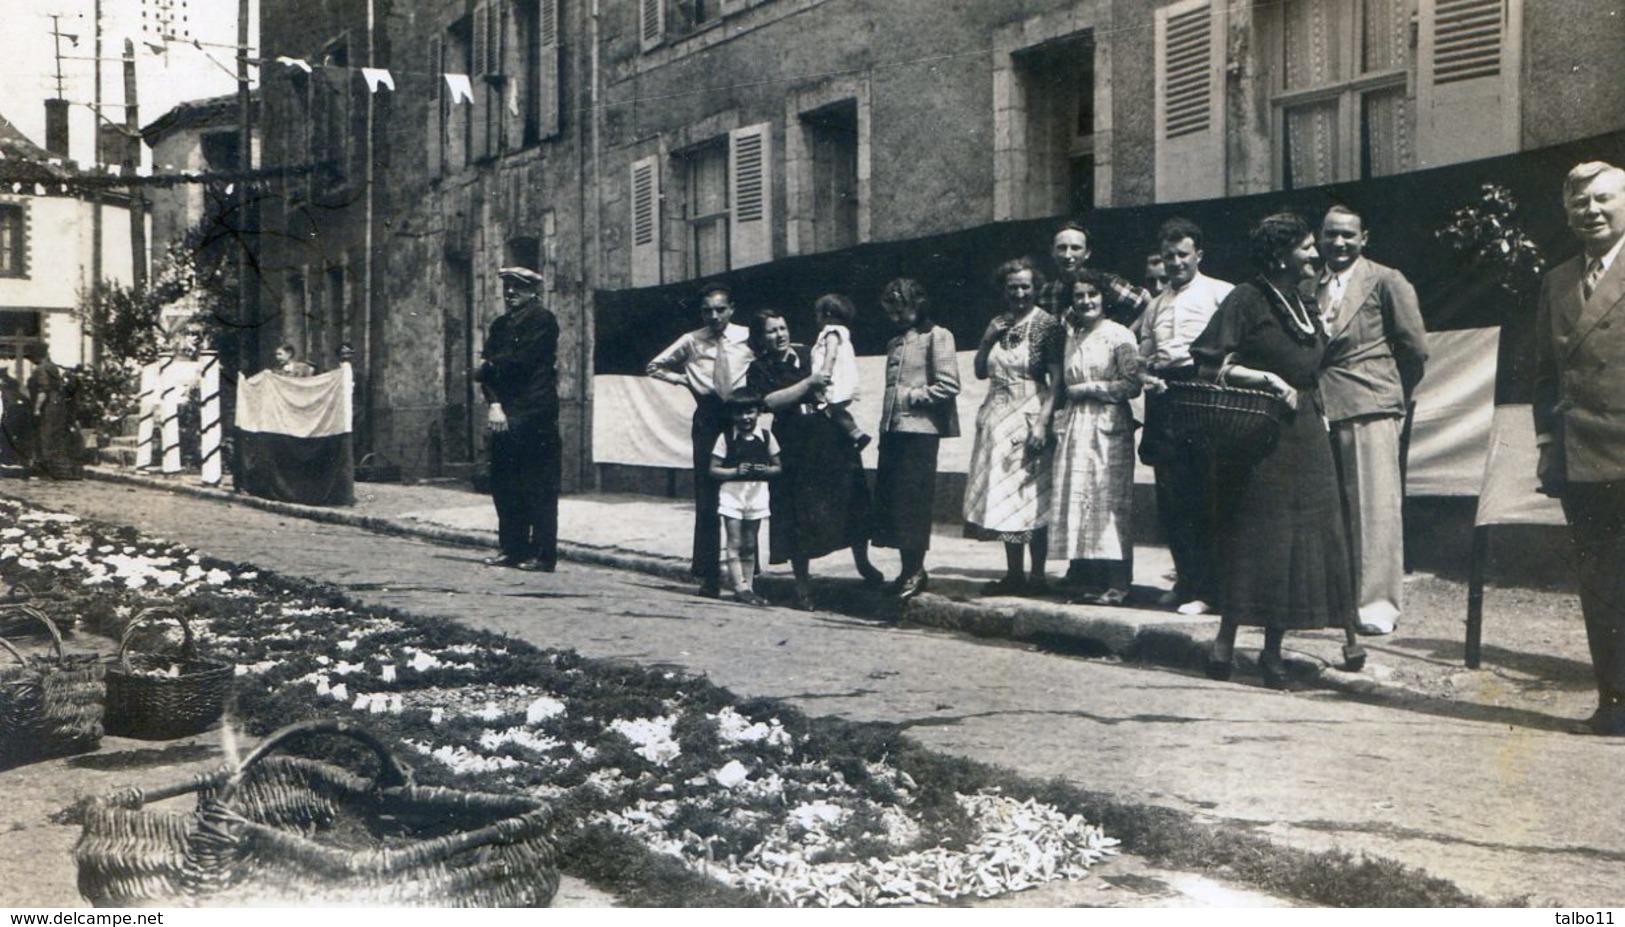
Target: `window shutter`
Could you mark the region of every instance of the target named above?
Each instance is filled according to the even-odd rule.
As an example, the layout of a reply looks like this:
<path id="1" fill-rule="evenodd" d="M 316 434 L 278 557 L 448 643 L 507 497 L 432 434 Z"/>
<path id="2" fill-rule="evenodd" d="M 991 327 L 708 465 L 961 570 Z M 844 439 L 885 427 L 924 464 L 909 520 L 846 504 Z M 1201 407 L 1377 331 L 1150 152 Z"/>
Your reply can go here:
<path id="1" fill-rule="evenodd" d="M 432 100 L 429 107 L 427 158 L 428 173 L 431 178 L 437 178 L 443 175 L 445 161 L 446 105 L 446 90 L 443 75 L 443 41 L 437 36 L 430 40 L 428 58 L 431 79 L 433 83 Z"/>
<path id="2" fill-rule="evenodd" d="M 1155 11 L 1155 198 L 1162 202 L 1219 197 L 1225 194 L 1226 172 L 1224 112 L 1225 68 L 1225 27 L 1222 11 L 1208 0 L 1186 0 Z"/>
<path id="3" fill-rule="evenodd" d="M 1517 86 L 1521 29 L 1521 0 L 1419 0 L 1418 8 L 1417 129 L 1417 168 L 1424 168 L 1500 155 L 1518 150 L 1520 125 Z"/>
<path id="4" fill-rule="evenodd" d="M 562 88 L 561 72 L 559 0 L 540 0 L 538 11 L 539 22 L 538 27 L 539 42 L 537 66 L 539 75 L 537 99 L 537 113 L 538 133 L 541 139 L 555 139 L 561 132 Z"/>
<path id="5" fill-rule="evenodd" d="M 642 50 L 647 51 L 662 44 L 666 29 L 664 0 L 639 0 L 639 28 Z"/>
<path id="6" fill-rule="evenodd" d="M 771 125 L 762 123 L 733 131 L 730 135 L 729 155 L 730 267 L 737 268 L 766 262 L 772 259 Z"/>
<path id="7" fill-rule="evenodd" d="M 658 285 L 661 281 L 660 249 L 661 251 L 659 164 L 659 157 L 650 157 L 634 162 L 631 167 L 631 214 L 630 218 L 631 262 L 631 282 L 634 287 Z"/>

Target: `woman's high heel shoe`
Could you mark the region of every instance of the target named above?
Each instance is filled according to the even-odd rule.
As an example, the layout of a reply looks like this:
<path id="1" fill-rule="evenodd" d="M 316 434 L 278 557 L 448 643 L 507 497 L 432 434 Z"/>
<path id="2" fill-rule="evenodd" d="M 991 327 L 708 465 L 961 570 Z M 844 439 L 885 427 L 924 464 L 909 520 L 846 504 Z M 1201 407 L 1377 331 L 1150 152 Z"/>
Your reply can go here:
<path id="1" fill-rule="evenodd" d="M 1259 668 L 1265 688 L 1280 690 L 1287 688 L 1287 670 L 1283 659 L 1279 654 L 1265 652 L 1260 654 L 1258 661 Z"/>

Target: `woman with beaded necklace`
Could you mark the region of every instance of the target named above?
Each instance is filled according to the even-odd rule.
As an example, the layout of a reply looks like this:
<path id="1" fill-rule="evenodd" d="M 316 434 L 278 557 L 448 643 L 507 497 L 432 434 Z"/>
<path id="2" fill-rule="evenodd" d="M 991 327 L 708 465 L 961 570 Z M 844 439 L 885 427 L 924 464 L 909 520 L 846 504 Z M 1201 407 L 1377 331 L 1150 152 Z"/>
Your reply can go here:
<path id="1" fill-rule="evenodd" d="M 1029 257 L 1006 261 L 995 271 L 994 279 L 1001 289 L 1004 310 L 989 323 L 973 362 L 977 378 L 989 381 L 988 393 L 978 413 L 963 509 L 966 537 L 1004 542 L 1007 564 L 1005 576 L 984 586 L 984 595 L 1044 593 L 1051 487 L 1051 437 L 1056 385 L 1061 382 L 1061 356 L 1065 337 L 1057 320 L 1035 304 L 1044 280 Z M 1031 576 L 1023 571 L 1024 548 L 1031 548 Z"/>
<path id="2" fill-rule="evenodd" d="M 1203 375 L 1229 385 L 1271 391 L 1281 396 L 1288 408 L 1274 445 L 1252 466 L 1220 466 L 1218 537 L 1221 625 L 1208 662 L 1208 674 L 1214 679 L 1228 679 L 1233 666 L 1235 636 L 1239 625 L 1262 626 L 1265 638 L 1258 664 L 1266 686 L 1284 689 L 1287 674 L 1280 650 L 1287 630 L 1339 627 L 1352 630 L 1356 602 L 1338 487 L 1316 384 L 1327 336 L 1318 317 L 1300 291 L 1300 285 L 1314 278 L 1318 256 L 1310 229 L 1300 216 L 1284 212 L 1264 218 L 1250 233 L 1252 256 L 1261 274 L 1249 283 L 1239 284 L 1220 306 L 1203 334 L 1192 344 L 1192 354 Z M 1344 654 L 1347 667 L 1358 670 L 1365 655 L 1351 634 Z"/>

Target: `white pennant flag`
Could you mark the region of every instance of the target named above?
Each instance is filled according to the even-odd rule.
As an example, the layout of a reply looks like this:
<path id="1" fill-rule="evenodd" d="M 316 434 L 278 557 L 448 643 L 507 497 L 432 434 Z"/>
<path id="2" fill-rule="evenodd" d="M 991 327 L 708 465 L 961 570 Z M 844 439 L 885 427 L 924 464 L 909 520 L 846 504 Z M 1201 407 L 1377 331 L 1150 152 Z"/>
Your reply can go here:
<path id="1" fill-rule="evenodd" d="M 47 191 L 43 185 L 36 183 L 34 188 L 35 196 L 45 196 Z"/>
<path id="2" fill-rule="evenodd" d="M 307 74 L 312 73 L 312 67 L 305 59 L 286 56 L 278 56 L 275 61 L 280 64 L 291 67 L 295 67 Z"/>
<path id="3" fill-rule="evenodd" d="M 507 107 L 510 114 L 516 117 L 520 115 L 519 90 L 518 81 L 514 80 L 507 81 Z"/>
<path id="4" fill-rule="evenodd" d="M 465 74 L 447 73 L 443 75 L 452 96 L 452 104 L 464 102 L 473 103 L 472 87 L 469 76 Z"/>
<path id="5" fill-rule="evenodd" d="M 151 175 L 151 168 L 145 165 L 138 165 L 135 170 L 136 175 L 140 177 L 147 177 Z"/>
<path id="6" fill-rule="evenodd" d="M 361 71 L 371 93 L 378 93 L 380 85 L 387 87 L 392 93 L 395 89 L 395 84 L 390 73 L 387 69 L 362 67 Z"/>
<path id="7" fill-rule="evenodd" d="M 47 163 L 51 166 L 55 167 L 59 167 L 63 164 L 61 158 L 51 157 L 47 159 Z"/>
<path id="8" fill-rule="evenodd" d="M 117 177 L 121 176 L 122 169 L 120 165 L 107 165 L 107 171 L 110 176 Z"/>

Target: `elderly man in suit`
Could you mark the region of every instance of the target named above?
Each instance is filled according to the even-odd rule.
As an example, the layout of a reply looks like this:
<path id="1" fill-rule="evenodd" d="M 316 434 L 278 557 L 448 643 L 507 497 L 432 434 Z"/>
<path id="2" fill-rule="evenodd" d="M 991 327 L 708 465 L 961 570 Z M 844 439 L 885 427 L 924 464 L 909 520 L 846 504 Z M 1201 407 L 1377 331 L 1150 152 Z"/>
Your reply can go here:
<path id="1" fill-rule="evenodd" d="M 1573 168 L 1563 184 L 1563 201 L 1569 227 L 1582 244 L 1582 254 L 1550 270 L 1542 282 L 1537 311 L 1534 415 L 1539 457 L 1537 474 L 1541 491 L 1560 498 L 1575 546 L 1582 609 L 1598 693 L 1598 708 L 1575 732 L 1625 737 L 1625 397 L 1625 263 L 1618 259 L 1625 240 L 1625 169 L 1601 162 L 1586 162 Z"/>
<path id="2" fill-rule="evenodd" d="M 1410 397 L 1422 377 L 1427 356 L 1426 334 L 1414 288 L 1401 273 L 1363 256 L 1369 236 L 1360 215 L 1347 207 L 1334 206 L 1325 214 L 1319 233 L 1319 248 L 1325 262 L 1315 293 L 1329 339 L 1319 389 L 1331 432 L 1359 593 L 1358 623 L 1362 634 L 1387 634 L 1393 632 L 1403 608 L 1403 535 L 1400 437 Z"/>

